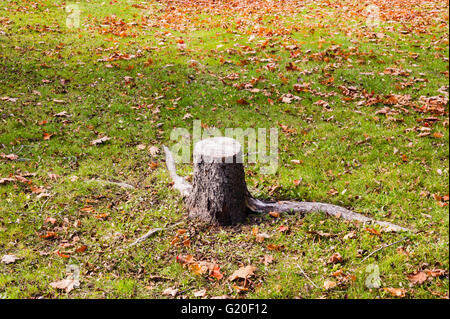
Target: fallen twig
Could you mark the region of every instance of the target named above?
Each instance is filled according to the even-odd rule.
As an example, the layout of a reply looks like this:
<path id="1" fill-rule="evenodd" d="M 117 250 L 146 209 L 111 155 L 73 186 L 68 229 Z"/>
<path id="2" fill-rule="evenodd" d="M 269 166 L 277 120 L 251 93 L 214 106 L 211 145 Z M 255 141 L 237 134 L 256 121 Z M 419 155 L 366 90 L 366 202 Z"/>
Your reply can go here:
<path id="1" fill-rule="evenodd" d="M 316 288 L 318 288 L 317 285 L 314 284 L 314 283 L 303 270 L 300 266 L 299 264 L 295 265 L 298 267 L 296 268 L 299 268 L 304 277 Z"/>
<path id="2" fill-rule="evenodd" d="M 129 248 L 135 245 L 144 241 L 151 236 L 157 232 L 172 228 L 176 226 L 181 224 L 183 222 L 181 222 L 162 228 L 156 228 L 150 229 L 147 233 L 140 237 L 127 247 Z"/>
<path id="3" fill-rule="evenodd" d="M 135 189 L 135 187 L 129 184 L 121 182 L 115 182 L 104 180 L 95 179 L 86 180 L 89 182 L 97 182 L 103 184 L 110 184 L 119 186 L 124 188 Z"/>
<path id="4" fill-rule="evenodd" d="M 361 262 L 363 262 L 370 257 L 381 250 L 394 245 L 408 238 L 409 237 L 403 237 L 403 238 L 397 241 L 390 244 L 385 245 L 377 249 L 362 259 Z"/>
<path id="5" fill-rule="evenodd" d="M 138 238 L 138 239 L 128 246 L 129 247 L 131 247 L 141 242 L 142 242 L 155 233 L 159 231 L 165 230 L 162 228 L 155 228 L 150 230 L 146 233 L 146 234 Z"/>

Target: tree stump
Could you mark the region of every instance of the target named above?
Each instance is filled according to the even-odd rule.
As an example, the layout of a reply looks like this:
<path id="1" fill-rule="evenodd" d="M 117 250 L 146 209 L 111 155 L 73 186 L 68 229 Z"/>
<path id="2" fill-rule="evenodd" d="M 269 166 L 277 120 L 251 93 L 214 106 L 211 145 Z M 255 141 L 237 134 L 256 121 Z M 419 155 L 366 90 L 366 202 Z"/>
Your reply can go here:
<path id="1" fill-rule="evenodd" d="M 196 218 L 208 223 L 219 225 L 230 225 L 239 223 L 245 220 L 247 215 L 246 200 L 247 189 L 245 181 L 245 176 L 242 158 L 242 148 L 239 142 L 233 139 L 225 137 L 216 137 L 203 140 L 195 144 L 194 151 L 194 174 L 193 187 L 191 192 L 187 199 L 187 206 L 189 213 L 189 217 Z"/>

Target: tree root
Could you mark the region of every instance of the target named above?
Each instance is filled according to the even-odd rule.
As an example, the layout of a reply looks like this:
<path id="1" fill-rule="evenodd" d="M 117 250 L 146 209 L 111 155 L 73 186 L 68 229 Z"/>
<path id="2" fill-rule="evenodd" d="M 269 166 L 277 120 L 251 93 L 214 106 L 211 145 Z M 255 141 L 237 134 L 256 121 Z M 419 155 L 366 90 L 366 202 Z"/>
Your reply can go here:
<path id="1" fill-rule="evenodd" d="M 163 146 L 166 156 L 166 165 L 170 175 L 174 183 L 173 187 L 176 189 L 185 197 L 189 196 L 192 190 L 192 185 L 183 178 L 178 175 L 177 176 L 175 164 L 172 154 L 169 149 L 165 146 Z"/>
<path id="2" fill-rule="evenodd" d="M 249 210 L 255 213 L 267 213 L 273 211 L 281 213 L 297 213 L 304 214 L 321 212 L 334 217 L 350 221 L 355 221 L 363 223 L 363 224 L 370 223 L 379 225 L 383 227 L 385 231 L 412 231 L 409 229 L 393 224 L 389 222 L 379 221 L 351 211 L 345 208 L 336 205 L 324 203 L 312 202 L 278 201 L 280 202 L 264 201 L 254 198 L 247 189 L 246 200 L 246 205 Z M 170 175 L 174 183 L 173 187 L 179 191 L 184 197 L 188 197 L 192 190 L 192 185 L 176 173 L 175 163 L 172 155 L 170 151 L 167 147 L 163 146 L 166 156 L 166 165 Z"/>
<path id="3" fill-rule="evenodd" d="M 253 198 L 249 193 L 247 193 L 246 202 L 248 208 L 252 211 L 258 213 L 267 213 L 273 211 L 281 213 L 298 213 L 303 214 L 323 212 L 328 215 L 350 221 L 357 221 L 363 223 L 371 223 L 380 225 L 387 231 L 410 231 L 409 229 L 387 222 L 379 221 L 351 211 L 345 208 L 331 204 L 312 202 L 298 202 L 290 201 L 268 202 Z"/>

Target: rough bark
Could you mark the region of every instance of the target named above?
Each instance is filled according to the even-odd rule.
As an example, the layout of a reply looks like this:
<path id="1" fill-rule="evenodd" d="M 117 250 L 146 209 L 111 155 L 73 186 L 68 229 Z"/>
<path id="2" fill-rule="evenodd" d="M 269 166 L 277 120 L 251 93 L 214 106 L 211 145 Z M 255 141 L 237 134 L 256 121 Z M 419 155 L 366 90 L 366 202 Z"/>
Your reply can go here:
<path id="1" fill-rule="evenodd" d="M 246 190 L 245 178 L 240 145 L 234 140 L 229 138 L 220 137 L 203 140 L 197 143 L 194 149 L 194 178 L 192 191 L 187 200 L 187 206 L 189 213 L 189 217 L 193 217 L 212 224 L 221 225 L 228 225 L 240 223 L 246 219 L 246 206 L 245 202 Z"/>

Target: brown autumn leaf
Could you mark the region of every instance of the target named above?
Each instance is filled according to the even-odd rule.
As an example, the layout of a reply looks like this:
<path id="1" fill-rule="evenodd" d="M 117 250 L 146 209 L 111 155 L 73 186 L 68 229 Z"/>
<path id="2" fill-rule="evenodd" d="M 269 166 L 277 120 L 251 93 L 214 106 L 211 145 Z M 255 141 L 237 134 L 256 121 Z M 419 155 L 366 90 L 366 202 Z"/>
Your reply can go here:
<path id="1" fill-rule="evenodd" d="M 43 138 L 44 140 L 48 140 L 55 134 L 49 133 L 43 133 Z"/>
<path id="2" fill-rule="evenodd" d="M 285 225 L 280 226 L 278 229 L 280 232 L 287 232 L 289 229 L 289 227 Z"/>
<path id="3" fill-rule="evenodd" d="M 150 169 L 154 170 L 155 169 L 159 166 L 159 163 L 154 161 L 153 161 L 148 164 L 150 168 Z"/>
<path id="4" fill-rule="evenodd" d="M 264 255 L 263 264 L 267 266 L 268 265 L 272 263 L 274 259 L 272 255 Z"/>
<path id="5" fill-rule="evenodd" d="M 206 290 L 204 289 L 202 290 L 194 291 L 193 295 L 195 296 L 193 297 L 205 297 L 206 295 Z"/>
<path id="6" fill-rule="evenodd" d="M 347 234 L 342 238 L 345 240 L 352 239 L 356 237 L 356 233 L 355 231 L 351 231 L 351 232 Z"/>
<path id="7" fill-rule="evenodd" d="M 174 288 L 170 288 L 170 287 L 166 289 L 165 289 L 162 294 L 165 295 L 169 295 L 173 297 L 175 297 L 178 293 L 179 290 Z"/>
<path id="8" fill-rule="evenodd" d="M 440 277 L 446 275 L 447 271 L 446 271 L 442 269 L 434 269 L 430 270 L 426 269 L 425 272 L 426 272 L 428 276 L 436 277 Z"/>
<path id="9" fill-rule="evenodd" d="M 332 264 L 341 263 L 342 263 L 343 259 L 341 255 L 339 253 L 335 253 L 329 258 L 328 263 Z"/>
<path id="10" fill-rule="evenodd" d="M 406 289 L 400 288 L 383 288 L 383 290 L 389 293 L 393 296 L 395 297 L 399 297 L 401 298 L 405 297 L 406 293 Z"/>
<path id="11" fill-rule="evenodd" d="M 50 239 L 57 238 L 58 236 L 58 234 L 54 232 L 51 231 L 47 231 L 47 232 L 39 236 L 41 238 L 46 239 Z"/>
<path id="12" fill-rule="evenodd" d="M 109 136 L 105 136 L 103 137 L 102 137 L 98 139 L 91 141 L 91 145 L 96 145 L 101 144 L 111 139 L 112 138 L 107 137 Z"/>
<path id="13" fill-rule="evenodd" d="M 2 256 L 1 261 L 3 263 L 8 264 L 13 263 L 20 258 L 18 258 L 18 257 L 12 254 L 8 255 L 6 255 Z"/>
<path id="14" fill-rule="evenodd" d="M 83 245 L 81 246 L 75 250 L 76 252 L 80 253 L 86 251 L 87 247 L 87 245 Z"/>
<path id="15" fill-rule="evenodd" d="M 257 268 L 255 266 L 249 265 L 247 265 L 249 266 L 241 267 L 232 274 L 228 279 L 229 281 L 233 281 L 239 278 L 245 279 L 254 275 L 254 272 Z"/>
<path id="16" fill-rule="evenodd" d="M 220 267 L 216 265 L 215 265 L 211 271 L 209 275 L 211 277 L 216 278 L 214 279 L 219 280 L 223 278 L 223 274 L 220 271 Z"/>
<path id="17" fill-rule="evenodd" d="M 153 156 L 158 154 L 159 152 L 159 151 L 158 147 L 154 146 L 151 146 L 149 149 L 150 154 Z"/>
<path id="18" fill-rule="evenodd" d="M 57 255 L 63 258 L 70 258 L 70 255 L 63 253 L 58 250 L 56 252 Z"/>
<path id="19" fill-rule="evenodd" d="M 72 290 L 77 287 L 78 283 L 76 280 L 69 278 L 65 279 L 63 279 L 63 280 L 50 283 L 50 286 L 56 289 L 59 289 L 64 290 L 68 293 Z"/>
<path id="20" fill-rule="evenodd" d="M 272 211 L 268 213 L 269 215 L 275 218 L 276 218 L 280 217 L 280 213 L 278 212 Z"/>
<path id="21" fill-rule="evenodd" d="M 70 115 L 67 111 L 64 111 L 54 114 L 54 117 L 70 117 Z"/>
<path id="22" fill-rule="evenodd" d="M 12 154 L 7 154 L 7 155 L 3 153 L 0 153 L 0 157 L 3 158 L 13 161 L 13 160 L 17 160 L 19 157 L 18 155 L 14 154 L 10 153 Z"/>
<path id="23" fill-rule="evenodd" d="M 248 101 L 243 98 L 241 98 L 236 101 L 236 102 L 241 105 L 248 105 L 249 103 Z"/>
<path id="24" fill-rule="evenodd" d="M 410 282 L 415 285 L 419 285 L 423 283 L 427 280 L 428 277 L 426 273 L 424 272 L 416 272 L 416 273 L 408 275 L 407 277 Z"/>
<path id="25" fill-rule="evenodd" d="M 146 145 L 144 144 L 139 144 L 138 146 L 137 144 L 137 149 L 140 150 L 144 150 L 146 147 Z"/>
<path id="26" fill-rule="evenodd" d="M 267 247 L 268 250 L 282 250 L 284 249 L 284 245 L 270 244 L 268 244 Z"/>
<path id="27" fill-rule="evenodd" d="M 324 289 L 328 290 L 333 288 L 337 286 L 336 282 L 332 281 L 327 279 L 327 281 L 326 279 L 323 285 Z"/>
<path id="28" fill-rule="evenodd" d="M 0 178 L 0 184 L 6 184 L 8 182 L 12 182 L 16 180 L 13 178 Z"/>
<path id="29" fill-rule="evenodd" d="M 366 227 L 365 229 L 366 231 L 379 237 L 381 237 L 381 233 L 377 230 L 373 228 L 370 228 Z"/>
<path id="30" fill-rule="evenodd" d="M 51 217 L 47 217 L 44 221 L 44 223 L 51 223 L 52 225 L 55 224 L 56 220 L 55 218 Z"/>

